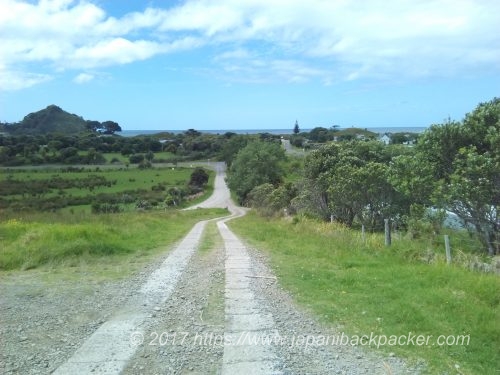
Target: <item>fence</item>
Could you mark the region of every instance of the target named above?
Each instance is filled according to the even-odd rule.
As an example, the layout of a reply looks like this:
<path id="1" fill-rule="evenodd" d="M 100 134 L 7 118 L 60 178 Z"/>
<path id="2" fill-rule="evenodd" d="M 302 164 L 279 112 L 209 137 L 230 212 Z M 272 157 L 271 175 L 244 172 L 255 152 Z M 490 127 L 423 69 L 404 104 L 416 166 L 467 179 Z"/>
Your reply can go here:
<path id="1" fill-rule="evenodd" d="M 491 272 L 500 274 L 500 253 L 492 259 L 488 256 L 483 246 L 476 236 L 465 230 L 449 229 L 450 234 L 424 234 L 419 240 L 427 239 L 436 244 L 437 250 L 446 261 L 448 265 L 455 263 L 476 270 L 484 272 Z M 389 219 L 385 219 L 383 228 L 380 227 L 375 229 L 376 232 L 384 232 L 384 245 L 389 248 L 394 241 L 398 241 L 406 237 L 406 233 L 392 226 Z M 361 227 L 361 239 L 365 244 L 367 240 L 367 230 L 363 224 Z M 455 254 L 454 253 L 453 241 L 456 245 Z M 498 247 L 500 243 L 497 242 L 492 245 Z"/>

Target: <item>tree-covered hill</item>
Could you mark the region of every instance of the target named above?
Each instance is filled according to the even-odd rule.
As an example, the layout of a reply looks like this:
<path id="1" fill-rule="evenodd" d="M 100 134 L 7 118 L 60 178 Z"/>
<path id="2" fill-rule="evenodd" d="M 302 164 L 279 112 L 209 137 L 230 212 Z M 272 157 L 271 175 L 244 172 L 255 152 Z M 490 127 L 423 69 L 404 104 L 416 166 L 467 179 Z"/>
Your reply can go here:
<path id="1" fill-rule="evenodd" d="M 88 121 L 77 115 L 68 113 L 56 105 L 51 105 L 39 111 L 31 113 L 25 116 L 23 120 L 17 123 L 9 124 L 2 124 L 0 131 L 17 135 L 22 134 L 27 134 L 36 135 L 53 133 L 68 134 L 76 134 L 88 131 L 101 132 L 101 133 L 112 134 L 117 131 L 121 131 L 120 125 L 112 121 L 108 121 L 101 123 L 97 121 Z"/>

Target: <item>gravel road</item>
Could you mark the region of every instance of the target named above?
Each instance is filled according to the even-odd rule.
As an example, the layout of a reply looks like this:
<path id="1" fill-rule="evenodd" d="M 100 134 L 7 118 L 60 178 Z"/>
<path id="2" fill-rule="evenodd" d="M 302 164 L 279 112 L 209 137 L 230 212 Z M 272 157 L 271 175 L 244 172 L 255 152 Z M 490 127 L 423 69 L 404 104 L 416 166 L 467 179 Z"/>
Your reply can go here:
<path id="1" fill-rule="evenodd" d="M 224 181 L 225 173 L 224 165 L 217 162 L 214 195 L 197 207 L 227 207 L 232 216 L 196 224 L 187 236 L 156 263 L 148 265 L 133 277 L 123 281 L 109 281 L 97 284 L 67 283 L 40 286 L 37 279 L 27 273 L 13 273 L 3 277 L 0 287 L 0 373 L 11 374 L 297 374 L 417 374 L 420 368 L 410 368 L 401 360 L 391 355 L 384 356 L 358 347 L 343 345 L 310 345 L 309 338 L 341 336 L 342 332 L 333 328 L 321 326 L 313 316 L 294 304 L 290 295 L 282 289 L 261 252 L 248 246 L 226 227 L 225 221 L 244 214 L 245 210 L 234 205 Z M 196 251 L 208 225 L 216 228 L 220 238 L 212 249 L 202 252 Z"/>

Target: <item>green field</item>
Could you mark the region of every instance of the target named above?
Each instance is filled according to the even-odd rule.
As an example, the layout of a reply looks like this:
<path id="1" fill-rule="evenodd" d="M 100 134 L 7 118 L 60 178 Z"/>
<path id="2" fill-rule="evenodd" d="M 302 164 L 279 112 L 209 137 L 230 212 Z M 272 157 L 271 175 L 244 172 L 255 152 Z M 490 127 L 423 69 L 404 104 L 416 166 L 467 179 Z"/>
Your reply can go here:
<path id="1" fill-rule="evenodd" d="M 113 161 L 117 162 L 124 164 L 129 164 L 129 155 L 124 155 L 118 152 L 114 153 L 105 153 L 104 156 L 107 163 L 112 163 Z M 179 157 L 172 153 L 168 152 L 155 152 L 154 155 L 153 163 L 161 161 L 162 162 L 168 162 L 173 161 L 179 159 Z"/>
<path id="2" fill-rule="evenodd" d="M 500 292 L 500 280 L 498 276 L 470 271 L 461 266 L 447 265 L 442 255 L 436 255 L 430 260 L 428 254 L 442 244 L 425 241 L 416 241 L 403 238 L 394 242 L 390 249 L 384 246 L 383 234 L 368 234 L 364 242 L 359 233 L 333 224 L 304 219 L 296 220 L 268 220 L 251 213 L 228 224 L 236 233 L 249 240 L 251 244 L 265 251 L 282 286 L 291 292 L 298 303 L 309 309 L 323 321 L 350 335 L 406 335 L 410 333 L 432 337 L 429 345 L 385 346 L 378 349 L 396 353 L 416 364 L 422 358 L 427 364 L 426 374 L 497 374 L 500 359 Z M 441 335 L 459 335 L 470 338 L 469 345 L 449 345 L 439 346 L 435 341 Z"/>
<path id="3" fill-rule="evenodd" d="M 160 167 L 141 169 L 136 167 L 106 168 L 97 167 L 91 168 L 69 168 L 58 168 L 4 169 L 0 177 L 0 208 L 18 212 L 23 211 L 45 211 L 70 207 L 75 210 L 90 210 L 90 206 L 93 202 L 118 204 L 123 209 L 133 207 L 138 200 L 149 200 L 154 207 L 161 204 L 170 188 L 184 190 L 194 168 L 182 167 Z M 212 192 L 213 172 L 209 170 L 210 180 L 204 196 L 208 195 Z"/>
<path id="4" fill-rule="evenodd" d="M 178 211 L 178 208 L 203 200 L 213 192 L 214 171 L 209 171 L 209 181 L 203 192 L 194 197 L 189 196 L 188 182 L 194 169 L 186 167 L 152 168 L 145 169 L 133 168 L 41 168 L 5 169 L 0 176 L 0 269 L 9 270 L 82 264 L 92 264 L 98 262 L 126 262 L 128 258 L 147 253 L 158 246 L 167 245 L 181 238 L 194 223 L 202 219 L 225 215 L 225 210 L 198 210 L 186 212 Z M 164 202 L 167 195 L 173 190 L 186 193 L 176 206 L 168 207 Z M 112 215 L 102 208 L 120 208 Z M 96 213 L 95 208 L 96 203 L 102 209 Z M 136 209 L 139 201 L 141 210 Z"/>

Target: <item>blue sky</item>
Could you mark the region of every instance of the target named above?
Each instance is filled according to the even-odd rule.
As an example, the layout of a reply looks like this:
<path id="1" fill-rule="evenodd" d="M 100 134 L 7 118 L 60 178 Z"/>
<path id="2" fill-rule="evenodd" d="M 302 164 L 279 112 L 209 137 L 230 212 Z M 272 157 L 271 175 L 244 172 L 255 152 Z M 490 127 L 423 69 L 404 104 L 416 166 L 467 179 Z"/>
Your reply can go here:
<path id="1" fill-rule="evenodd" d="M 87 119 L 117 121 L 124 130 L 147 129 L 177 130 L 188 129 L 291 129 L 297 119 L 302 128 L 338 125 L 345 127 L 427 126 L 450 119 L 460 120 L 478 104 L 500 95 L 500 2 L 496 0 L 197 0 L 178 1 L 58 0 L 34 1 L 0 0 L 0 121 L 17 122 L 27 114 L 53 104 Z"/>

